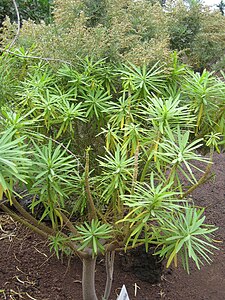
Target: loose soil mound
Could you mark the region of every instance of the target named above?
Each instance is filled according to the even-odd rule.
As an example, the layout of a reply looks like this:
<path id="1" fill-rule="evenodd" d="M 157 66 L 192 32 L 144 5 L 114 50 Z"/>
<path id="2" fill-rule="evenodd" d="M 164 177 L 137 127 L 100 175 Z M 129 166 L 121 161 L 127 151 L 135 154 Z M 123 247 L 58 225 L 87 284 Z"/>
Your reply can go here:
<path id="1" fill-rule="evenodd" d="M 46 243 L 37 236 L 27 230 L 11 220 L 9 216 L 0 213 L 0 299 L 23 299 L 27 300 L 31 299 L 42 300 L 82 300 L 81 287 L 81 282 L 82 266 L 79 259 L 62 257 L 61 261 L 56 258 L 54 254 L 50 252 Z M 223 242 L 225 239 L 225 154 L 214 155 L 214 165 L 212 170 L 215 174 L 212 179 L 195 191 L 192 196 L 196 205 L 206 207 L 206 221 L 219 227 L 219 229 L 216 233 L 216 239 L 221 241 L 219 245 L 221 251 L 215 251 L 212 264 L 204 266 L 200 272 L 193 265 L 191 268 L 191 274 L 187 275 L 181 268 L 176 269 L 172 268 L 163 271 L 160 282 L 156 284 L 152 284 L 140 280 L 134 273 L 129 270 L 124 270 L 118 254 L 116 262 L 113 287 L 110 299 L 115 300 L 116 296 L 119 292 L 122 284 L 125 284 L 129 293 L 130 299 L 145 300 L 165 299 L 170 300 L 225 300 L 225 247 Z M 99 260 L 97 265 L 96 278 L 97 290 L 103 291 L 105 280 L 105 276 L 104 261 Z"/>

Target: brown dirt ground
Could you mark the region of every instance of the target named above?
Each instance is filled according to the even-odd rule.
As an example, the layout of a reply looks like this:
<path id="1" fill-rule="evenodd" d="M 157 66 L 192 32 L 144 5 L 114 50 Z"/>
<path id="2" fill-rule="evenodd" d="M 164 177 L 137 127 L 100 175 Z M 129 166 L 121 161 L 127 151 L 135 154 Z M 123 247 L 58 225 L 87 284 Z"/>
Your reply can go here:
<path id="1" fill-rule="evenodd" d="M 81 282 L 82 266 L 80 261 L 76 258 L 69 259 L 65 257 L 59 260 L 50 252 L 46 242 L 42 240 L 37 236 L 15 223 L 6 215 L 2 213 L 0 219 L 0 299 L 53 300 L 78 300 L 82 299 L 81 288 Z M 172 267 L 168 270 L 165 269 L 158 284 L 152 284 L 140 281 L 135 275 L 129 272 L 124 272 L 121 267 L 120 260 L 116 260 L 113 286 L 111 299 L 115 300 L 116 296 L 119 292 L 122 284 L 126 285 L 130 299 L 145 300 L 163 299 L 172 300 L 225 300 L 225 247 L 224 243 L 225 237 L 225 154 L 216 154 L 214 157 L 213 171 L 215 174 L 210 181 L 194 192 L 192 196 L 196 205 L 207 207 L 206 210 L 207 222 L 220 227 L 216 234 L 216 238 L 222 242 L 219 244 L 220 250 L 215 252 L 212 264 L 203 266 L 200 272 L 193 265 L 191 268 L 191 274 L 187 275 L 181 268 L 176 269 Z M 98 291 L 102 292 L 104 287 L 105 277 L 104 261 L 99 261 L 97 266 L 96 275 L 96 285 Z"/>

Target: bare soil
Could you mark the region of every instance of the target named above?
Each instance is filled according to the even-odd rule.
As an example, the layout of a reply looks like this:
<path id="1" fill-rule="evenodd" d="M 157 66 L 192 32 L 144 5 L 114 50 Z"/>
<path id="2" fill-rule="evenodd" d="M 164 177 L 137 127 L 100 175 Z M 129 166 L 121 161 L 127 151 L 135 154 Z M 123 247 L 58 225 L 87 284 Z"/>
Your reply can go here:
<path id="1" fill-rule="evenodd" d="M 122 284 L 126 284 L 130 299 L 145 300 L 165 299 L 170 300 L 225 300 L 225 247 L 224 243 L 225 237 L 225 154 L 214 154 L 214 163 L 212 171 L 214 175 L 210 180 L 194 192 L 192 196 L 196 205 L 206 207 L 206 221 L 211 224 L 214 224 L 220 228 L 216 233 L 216 239 L 222 242 L 217 244 L 221 250 L 215 251 L 212 264 L 203 266 L 200 272 L 194 265 L 191 268 L 191 274 L 189 275 L 179 267 L 178 269 L 173 268 L 167 269 L 163 268 L 162 274 L 156 274 L 160 280 L 158 283 L 152 284 L 146 281 L 141 281 L 137 273 L 134 269 L 124 268 L 124 263 L 119 254 L 117 255 L 111 299 L 115 300 L 121 288 Z M 63 300 L 82 300 L 81 285 L 82 265 L 78 258 L 72 257 L 73 258 L 62 257 L 59 261 L 54 254 L 50 252 L 47 243 L 34 234 L 11 220 L 9 216 L 2 213 L 0 215 L 0 299 L 10 299 Z M 99 260 L 97 265 L 96 276 L 96 285 L 100 295 L 104 289 L 105 279 L 105 275 L 104 260 Z M 148 263 L 148 257 L 145 257 L 147 266 Z"/>

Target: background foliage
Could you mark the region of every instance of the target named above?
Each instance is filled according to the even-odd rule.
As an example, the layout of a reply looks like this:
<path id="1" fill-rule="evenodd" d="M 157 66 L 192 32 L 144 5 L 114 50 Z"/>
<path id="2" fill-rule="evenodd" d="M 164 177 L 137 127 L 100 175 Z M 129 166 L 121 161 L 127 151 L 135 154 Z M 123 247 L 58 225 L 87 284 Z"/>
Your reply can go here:
<path id="1" fill-rule="evenodd" d="M 73 63 L 77 64 L 80 58 L 91 56 L 96 60 L 102 58 L 115 62 L 122 62 L 128 60 L 136 64 L 152 64 L 159 60 L 163 62 L 168 62 L 172 50 L 177 50 L 181 59 L 197 70 L 202 71 L 205 67 L 218 70 L 224 67 L 224 57 L 225 43 L 223 31 L 225 24 L 225 17 L 217 10 L 211 10 L 199 2 L 192 2 L 188 5 L 181 1 L 168 1 L 163 4 L 156 1 L 108 0 L 83 1 L 79 0 L 55 0 L 53 4 L 49 1 L 38 1 L 30 3 L 19 1 L 21 18 L 31 20 L 24 21 L 18 43 L 28 49 L 35 44 L 37 52 L 42 56 L 46 57 L 66 59 Z M 4 23 L 5 28 L 2 35 L 2 44 L 6 45 L 10 40 L 9 31 L 13 30 L 8 21 Z M 12 22 L 15 19 L 11 12 L 12 4 L 7 10 Z M 52 5 L 52 18 L 49 16 Z M 40 23 L 40 19 L 46 21 Z M 4 4 L 7 8 L 8 2 Z M 32 10 L 35 4 L 36 9 Z"/>
<path id="2" fill-rule="evenodd" d="M 225 27 L 225 19 L 222 14 L 215 10 L 211 10 L 209 7 L 205 6 L 199 2 L 194 2 L 189 7 L 180 1 L 176 5 L 168 8 L 170 17 L 169 25 L 170 39 L 170 44 L 173 50 L 182 50 L 181 58 L 187 63 L 192 66 L 197 70 L 201 71 L 205 68 L 209 69 L 209 68 L 218 70 L 224 67 L 223 63 L 224 59 L 224 54 L 225 44 L 223 30 Z"/>
<path id="3" fill-rule="evenodd" d="M 21 18 L 27 20 L 27 19 L 31 19 L 38 23 L 42 20 L 43 20 L 48 23 L 51 21 L 51 6 L 53 1 L 51 0 L 19 0 L 15 2 L 17 3 Z M 12 21 L 17 21 L 17 18 L 15 9 L 13 5 L 13 2 L 8 0 L 1 0 L 0 7 L 0 27 L 3 22 L 6 16 L 9 16 Z"/>

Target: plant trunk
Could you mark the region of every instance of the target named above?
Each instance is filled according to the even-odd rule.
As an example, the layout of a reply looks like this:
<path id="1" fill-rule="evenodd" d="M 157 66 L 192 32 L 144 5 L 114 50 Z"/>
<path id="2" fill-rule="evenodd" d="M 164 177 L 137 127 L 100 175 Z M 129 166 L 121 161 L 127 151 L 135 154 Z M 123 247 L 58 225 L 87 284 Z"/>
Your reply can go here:
<path id="1" fill-rule="evenodd" d="M 82 282 L 83 296 L 83 300 L 98 300 L 95 289 L 95 271 L 96 261 L 96 257 L 92 258 L 91 256 L 87 258 L 83 258 L 83 273 Z"/>
<path id="2" fill-rule="evenodd" d="M 107 279 L 106 283 L 104 296 L 104 300 L 108 300 L 109 298 L 112 286 L 113 279 L 114 265 L 115 251 L 111 251 L 113 252 L 107 252 L 105 255 L 106 267 Z"/>

